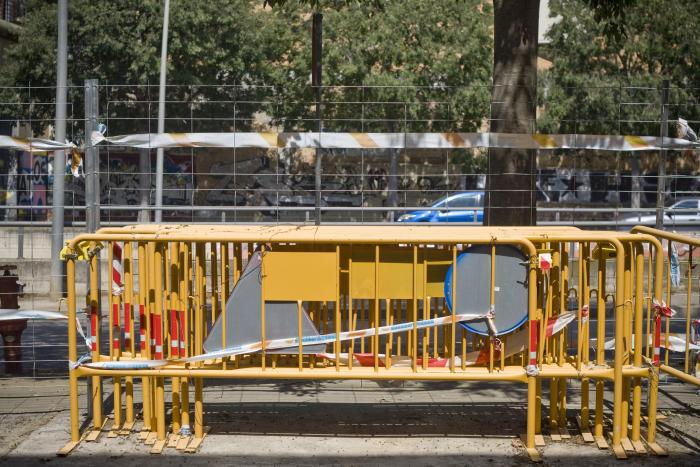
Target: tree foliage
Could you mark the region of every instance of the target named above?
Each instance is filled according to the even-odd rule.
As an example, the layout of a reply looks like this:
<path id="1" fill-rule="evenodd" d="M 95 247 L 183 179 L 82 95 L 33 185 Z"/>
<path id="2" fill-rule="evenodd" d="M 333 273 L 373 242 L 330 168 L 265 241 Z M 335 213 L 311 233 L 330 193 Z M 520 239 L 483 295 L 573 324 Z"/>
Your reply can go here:
<path id="1" fill-rule="evenodd" d="M 195 3 L 184 0 L 171 1 L 168 61 L 168 119 L 166 126 L 169 131 L 227 131 L 235 128 L 230 117 L 236 113 L 238 130 L 245 129 L 254 105 L 231 107 L 234 100 L 253 102 L 274 118 L 273 122 L 289 130 L 311 128 L 313 96 L 310 86 L 311 46 L 311 11 L 320 7 L 324 18 L 324 113 L 330 127 L 352 130 L 362 128 L 362 115 L 368 122 L 364 129 L 372 129 L 371 119 L 396 121 L 395 131 L 415 129 L 476 128 L 488 109 L 488 86 L 490 79 L 490 6 L 479 0 L 355 2 L 326 2 L 316 5 L 293 1 L 272 8 L 257 0 L 211 0 Z M 73 116 L 82 115 L 82 87 L 85 79 L 94 78 L 107 85 L 111 102 L 107 117 L 142 117 L 140 122 L 113 121 L 109 131 L 148 131 L 143 116 L 155 117 L 162 20 L 162 0 L 69 1 L 69 82 Z M 48 122 L 52 120 L 56 62 L 56 3 L 46 0 L 31 1 L 18 44 L 8 51 L 8 66 L 0 71 L 0 86 L 47 86 L 32 90 L 33 107 L 20 107 L 34 119 Z M 192 129 L 190 116 L 208 116 L 209 120 Z M 29 96 L 13 93 L 2 101 L 26 102 Z M 383 86 L 372 90 L 359 88 L 339 90 L 336 86 Z M 4 112 L 16 116 L 19 107 L 8 107 Z M 227 117 L 216 123 L 216 117 Z"/>
<path id="2" fill-rule="evenodd" d="M 698 119 L 700 110 L 697 85 L 700 81 L 700 68 L 696 59 L 700 54 L 700 37 L 694 33 L 700 26 L 693 0 L 650 0 L 643 2 L 632 2 L 624 8 L 624 34 L 608 34 L 606 23 L 596 20 L 596 10 L 584 8 L 589 0 L 550 0 L 550 12 L 562 18 L 550 28 L 547 52 L 552 60 L 553 67 L 540 75 L 540 104 L 546 110 L 538 122 L 540 131 L 555 132 L 646 134 L 657 134 L 660 111 L 659 88 L 663 78 L 669 79 L 672 87 L 669 119 L 680 117 Z"/>

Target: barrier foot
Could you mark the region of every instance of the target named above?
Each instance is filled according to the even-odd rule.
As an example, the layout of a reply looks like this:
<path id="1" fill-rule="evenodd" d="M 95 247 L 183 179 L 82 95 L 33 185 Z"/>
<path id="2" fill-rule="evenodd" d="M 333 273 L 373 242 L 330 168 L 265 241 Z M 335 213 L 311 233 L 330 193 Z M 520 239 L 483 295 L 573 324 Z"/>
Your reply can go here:
<path id="1" fill-rule="evenodd" d="M 527 447 L 527 435 L 522 433 L 519 437 L 522 444 L 525 449 L 528 456 L 531 462 L 542 462 L 541 456 L 538 450 L 534 447 L 531 448 Z M 535 446 L 537 446 L 537 437 L 542 435 L 535 435 Z"/>
<path id="2" fill-rule="evenodd" d="M 561 441 L 562 438 L 558 431 L 556 432 L 552 432 L 550 433 L 550 437 L 552 441 Z"/>
<path id="3" fill-rule="evenodd" d="M 116 424 L 113 424 L 109 431 L 107 435 L 108 438 L 115 438 L 119 436 L 120 432 L 123 428 Z"/>
<path id="4" fill-rule="evenodd" d="M 559 429 L 559 434 L 561 439 L 570 439 L 571 437 L 570 433 L 566 427 L 563 427 Z"/>
<path id="5" fill-rule="evenodd" d="M 602 450 L 606 450 L 610 448 L 606 440 L 603 436 L 598 436 L 600 437 L 595 437 L 595 441 L 598 448 Z"/>
<path id="6" fill-rule="evenodd" d="M 668 452 L 656 442 L 651 443 L 647 442 L 647 445 L 651 451 L 652 454 L 659 456 L 668 456 Z"/>
<path id="7" fill-rule="evenodd" d="M 544 436 L 540 434 L 536 434 L 535 437 L 535 446 L 539 447 L 543 447 L 546 445 L 545 441 Z"/>
<path id="8" fill-rule="evenodd" d="M 81 441 L 70 441 L 65 445 L 57 452 L 57 456 L 61 457 L 65 457 L 66 456 L 76 447 L 77 447 L 80 442 Z"/>
<path id="9" fill-rule="evenodd" d="M 210 428 L 208 427 L 204 427 L 203 434 L 204 435 L 200 438 L 193 437 L 185 450 L 186 453 L 193 453 L 197 451 L 200 447 L 204 439 L 208 433 Z"/>
<path id="10" fill-rule="evenodd" d="M 157 433 L 155 432 L 149 432 L 148 436 L 147 437 L 144 442 L 145 445 L 153 445 L 156 443 L 157 439 Z"/>
<path id="11" fill-rule="evenodd" d="M 129 435 L 133 430 L 135 424 L 134 420 L 130 422 L 126 422 L 118 433 L 120 434 L 118 435 Z"/>
<path id="12" fill-rule="evenodd" d="M 620 443 L 623 448 L 626 452 L 631 452 L 635 451 L 635 450 L 629 438 L 625 437 L 626 438 L 621 438 Z"/>
<path id="13" fill-rule="evenodd" d="M 529 458 L 531 462 L 542 462 L 542 460 L 541 456 L 539 452 L 536 448 L 526 448 L 527 453 Z"/>
<path id="14" fill-rule="evenodd" d="M 592 443 L 596 440 L 592 434 L 588 428 L 584 428 L 583 425 L 582 420 L 580 416 L 576 416 L 576 419 L 579 430 L 582 436 L 584 442 L 588 443 Z"/>
<path id="15" fill-rule="evenodd" d="M 177 444 L 176 449 L 179 451 L 184 451 L 187 447 L 191 439 L 190 437 L 186 436 L 184 437 L 180 437 L 180 438 Z"/>
<path id="16" fill-rule="evenodd" d="M 169 448 L 176 448 L 180 438 L 180 436 L 176 434 L 171 434 L 168 439 L 167 446 Z"/>
<path id="17" fill-rule="evenodd" d="M 107 420 L 105 419 L 102 424 L 103 425 L 99 428 L 95 428 L 93 427 L 87 434 L 85 438 L 85 440 L 89 442 L 93 442 L 97 441 L 102 432 L 103 429 L 106 424 Z"/>
<path id="18" fill-rule="evenodd" d="M 635 452 L 636 452 L 640 454 L 646 454 L 646 448 L 645 448 L 643 443 L 639 440 L 631 440 L 632 444 Z"/>
<path id="19" fill-rule="evenodd" d="M 612 449 L 614 454 L 617 459 L 627 459 L 627 455 L 621 443 L 617 445 L 613 445 Z"/>
<path id="20" fill-rule="evenodd" d="M 146 440 L 148 437 L 150 433 L 150 431 L 146 428 L 141 428 L 143 429 L 139 432 L 138 439 L 141 440 Z"/>
<path id="21" fill-rule="evenodd" d="M 150 451 L 150 454 L 161 454 L 166 444 L 166 440 L 157 440 L 153 445 L 153 446 Z"/>

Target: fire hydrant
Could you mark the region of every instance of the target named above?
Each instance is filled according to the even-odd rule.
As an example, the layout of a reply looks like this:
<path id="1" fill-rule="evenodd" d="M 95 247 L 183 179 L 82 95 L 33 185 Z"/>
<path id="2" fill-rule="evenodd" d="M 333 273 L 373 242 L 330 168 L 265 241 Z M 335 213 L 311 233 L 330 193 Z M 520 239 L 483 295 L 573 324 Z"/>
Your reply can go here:
<path id="1" fill-rule="evenodd" d="M 4 349 L 5 372 L 9 374 L 16 374 L 21 373 L 22 369 L 21 362 L 22 357 L 21 346 L 21 339 L 22 333 L 27 327 L 27 319 L 15 319 L 13 320 L 0 320 L 0 333 L 3 339 Z M 0 269 L 5 270 L 0 277 L 0 308 L 5 309 L 19 309 L 18 299 L 22 294 L 24 284 L 20 283 L 16 274 L 10 272 L 18 268 L 13 265 L 1 265 Z"/>

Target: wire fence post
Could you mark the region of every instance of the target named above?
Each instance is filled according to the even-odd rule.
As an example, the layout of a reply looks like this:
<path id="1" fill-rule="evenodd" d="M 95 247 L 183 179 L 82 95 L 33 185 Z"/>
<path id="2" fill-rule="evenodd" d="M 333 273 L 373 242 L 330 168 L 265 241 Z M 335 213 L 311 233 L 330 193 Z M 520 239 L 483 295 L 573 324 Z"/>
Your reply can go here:
<path id="1" fill-rule="evenodd" d="M 63 246 L 64 232 L 64 206 L 65 150 L 54 151 L 53 162 L 52 240 L 51 245 L 51 297 L 56 300 L 63 296 L 64 288 L 63 263 L 60 259 L 59 254 Z M 55 140 L 61 143 L 65 142 L 66 135 L 67 71 L 67 37 L 68 11 L 67 0 L 58 0 L 57 67 L 56 104 L 55 113 Z"/>
<path id="2" fill-rule="evenodd" d="M 665 196 L 665 186 L 666 166 L 667 150 L 664 148 L 665 144 L 665 139 L 668 135 L 668 110 L 669 88 L 669 80 L 666 79 L 662 81 L 661 98 L 661 118 L 660 125 L 661 149 L 659 152 L 659 159 L 657 185 L 657 191 L 656 220 L 655 227 L 658 229 L 663 229 Z"/>
<path id="3" fill-rule="evenodd" d="M 91 137 L 92 133 L 97 130 L 99 101 L 98 90 L 98 80 L 94 79 L 87 79 L 84 86 L 85 98 L 85 184 L 86 226 L 88 232 L 95 232 L 99 227 L 100 218 L 99 207 L 99 149 L 91 143 Z"/>
<path id="4" fill-rule="evenodd" d="M 159 95 L 158 133 L 164 133 L 165 105 L 166 84 L 167 62 L 168 36 L 169 16 L 169 0 L 164 0 L 164 5 L 160 72 Z M 163 176 L 164 152 L 163 148 L 158 148 L 156 159 L 156 184 L 155 203 L 156 207 L 155 216 L 155 222 L 162 222 Z"/>
<path id="5" fill-rule="evenodd" d="M 315 109 L 318 128 L 318 136 L 320 141 L 322 129 L 322 111 L 321 107 L 322 103 L 322 24 L 323 14 L 314 12 L 312 26 L 312 86 L 315 92 L 315 100 L 316 104 Z M 315 158 L 315 224 L 319 226 L 321 222 L 322 184 L 322 150 L 317 146 Z"/>

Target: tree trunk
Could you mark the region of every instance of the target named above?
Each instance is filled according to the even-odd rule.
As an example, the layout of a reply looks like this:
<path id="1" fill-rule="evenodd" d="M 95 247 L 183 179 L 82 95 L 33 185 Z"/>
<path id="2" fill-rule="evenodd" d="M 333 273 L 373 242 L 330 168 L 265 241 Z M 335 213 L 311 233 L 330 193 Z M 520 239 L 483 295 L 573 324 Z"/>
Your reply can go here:
<path id="1" fill-rule="evenodd" d="M 490 131 L 509 133 L 531 133 L 535 130 L 536 104 L 537 55 L 539 0 L 494 0 L 494 71 Z M 536 221 L 536 195 L 535 188 L 536 156 L 535 151 L 518 149 L 490 149 L 489 153 L 486 189 L 485 225 L 534 225 Z"/>

